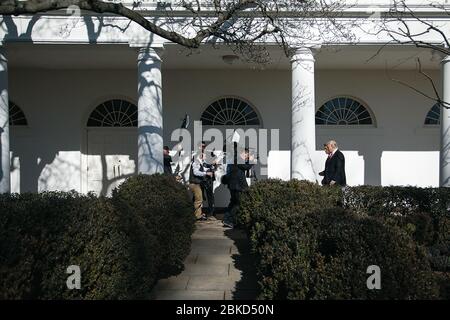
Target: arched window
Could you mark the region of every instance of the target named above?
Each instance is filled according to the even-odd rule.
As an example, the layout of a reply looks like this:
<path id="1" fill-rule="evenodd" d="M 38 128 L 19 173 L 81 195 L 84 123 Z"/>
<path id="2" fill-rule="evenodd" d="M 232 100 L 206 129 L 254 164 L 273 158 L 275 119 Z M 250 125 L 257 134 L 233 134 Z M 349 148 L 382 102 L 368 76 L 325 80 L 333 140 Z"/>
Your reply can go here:
<path id="1" fill-rule="evenodd" d="M 245 101 L 235 98 L 223 98 L 216 101 L 209 105 L 202 114 L 201 119 L 203 125 L 214 125 L 237 126 L 260 125 L 259 117 L 253 108 Z"/>
<path id="2" fill-rule="evenodd" d="M 124 100 L 114 99 L 105 102 L 96 107 L 89 117 L 87 124 L 88 127 L 137 127 L 137 106 L 129 102 Z"/>
<path id="3" fill-rule="evenodd" d="M 24 113 L 21 109 L 21 108 L 11 101 L 9 101 L 9 125 L 12 126 L 26 126 L 28 125 L 27 120 Z"/>
<path id="4" fill-rule="evenodd" d="M 427 114 L 425 120 L 425 125 L 440 125 L 440 114 L 441 106 L 439 103 L 435 103 L 437 104 L 434 104 Z"/>
<path id="5" fill-rule="evenodd" d="M 374 121 L 367 107 L 366 107 L 359 102 L 351 98 L 345 97 L 339 97 L 328 101 L 320 107 L 316 114 L 316 125 L 323 125 L 374 125 Z"/>

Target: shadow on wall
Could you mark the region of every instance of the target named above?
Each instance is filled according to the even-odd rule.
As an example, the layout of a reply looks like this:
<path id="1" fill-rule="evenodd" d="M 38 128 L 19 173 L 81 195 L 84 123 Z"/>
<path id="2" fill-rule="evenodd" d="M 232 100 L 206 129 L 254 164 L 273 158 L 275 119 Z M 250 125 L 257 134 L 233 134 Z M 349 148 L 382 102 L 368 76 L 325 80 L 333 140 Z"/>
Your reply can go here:
<path id="1" fill-rule="evenodd" d="M 25 148 L 15 148 L 14 145 L 11 154 L 11 192 L 18 192 L 66 191 L 75 190 L 81 190 L 81 174 L 85 171 L 80 168 L 80 151 L 57 151 L 53 153 L 45 155 L 31 152 Z M 134 166 L 132 172 L 121 173 L 118 168 L 113 172 L 113 164 L 108 160 L 109 155 L 94 155 L 98 161 L 98 166 L 101 174 L 97 177 L 91 178 L 89 191 L 93 191 L 100 195 L 108 195 L 113 188 L 117 186 L 127 178 L 136 174 L 136 170 Z M 130 162 L 136 163 L 137 159 L 130 157 Z"/>
<path id="2" fill-rule="evenodd" d="M 88 161 L 88 163 L 94 167 L 89 169 L 87 177 L 88 191 L 92 191 L 99 195 L 107 196 L 111 195 L 112 190 L 130 177 L 137 174 L 137 158 L 129 155 L 120 155 L 123 160 L 124 168 L 121 169 L 119 163 L 121 162 L 114 159 L 119 155 L 90 154 L 87 156 L 95 161 Z M 126 156 L 127 161 L 124 160 Z"/>
<path id="3" fill-rule="evenodd" d="M 3 154 L 1 142 L 2 141 L 2 137 L 4 130 L 2 126 L 0 126 L 0 160 L 1 161 Z M 2 180 L 4 175 L 3 171 L 3 167 L 0 161 L 0 176 L 0 180 Z"/>
<path id="4" fill-rule="evenodd" d="M 30 21 L 27 27 L 26 31 L 19 35 L 18 33 L 18 29 L 11 16 L 3 16 L 0 24 L 6 32 L 4 39 L 5 41 L 12 40 L 25 40 L 23 39 L 31 40 L 32 38 L 32 31 L 39 18 L 38 16 L 33 16 Z"/>
<path id="5" fill-rule="evenodd" d="M 450 139 L 448 139 L 444 142 L 445 144 L 443 147 L 443 154 L 441 159 L 443 168 L 444 168 L 443 173 L 444 171 L 445 176 L 442 177 L 442 185 L 449 186 L 450 184 L 450 168 L 449 170 L 450 162 Z M 443 133 L 442 136 L 448 137 L 450 134 L 450 124 L 449 127 L 445 128 Z"/>
<path id="6" fill-rule="evenodd" d="M 73 30 L 84 27 L 88 36 L 88 43 L 93 44 L 98 43 L 99 38 L 105 35 L 109 37 L 117 38 L 117 34 L 130 32 L 130 28 L 132 21 L 127 19 L 125 23 L 123 19 L 109 16 L 105 17 L 101 15 L 83 15 L 74 5 L 66 9 L 67 19 L 64 20 L 60 19 L 55 20 L 41 19 L 41 15 L 33 15 L 30 20 L 25 31 L 19 34 L 17 26 L 11 16 L 3 16 L 0 20 L 0 25 L 5 31 L 4 41 L 12 40 L 15 41 L 22 40 L 33 41 L 35 34 L 45 33 L 46 39 L 54 38 L 63 40 L 69 37 Z M 137 29 L 131 30 L 134 33 L 132 38 L 140 43 L 153 43 L 156 35 L 142 28 L 141 30 Z M 154 16 L 152 22 L 162 27 L 167 23 L 165 17 Z M 177 18 L 180 24 L 190 18 Z M 43 24 L 42 20 L 48 23 Z"/>
<path id="7" fill-rule="evenodd" d="M 78 11 L 68 9 L 67 13 L 71 14 L 63 25 L 59 22 L 57 26 L 48 24 L 48 25 L 39 24 L 36 31 L 36 25 L 42 18 L 38 15 L 33 15 L 28 23 L 26 31 L 19 35 L 17 26 L 11 16 L 3 16 L 0 23 L 6 32 L 5 37 L 5 41 L 12 40 L 24 40 L 33 41 L 33 32 L 49 32 L 54 38 L 67 38 L 74 29 L 84 25 L 88 35 L 89 43 L 93 44 L 97 43 L 100 36 L 104 28 L 111 28 L 116 29 L 120 32 L 125 33 L 129 28 L 131 24 L 131 20 L 127 21 L 126 25 L 122 27 L 117 23 L 115 22 L 115 18 L 101 16 L 95 17 L 88 15 L 80 16 Z M 150 40 L 153 40 L 153 35 L 148 32 Z"/>
<path id="8" fill-rule="evenodd" d="M 79 186 L 80 172 L 79 160 L 74 159 L 76 153 L 79 159 L 79 153 L 71 151 L 57 151 L 50 153 L 36 152 L 31 148 L 27 148 L 27 144 L 22 144 L 17 147 L 13 140 L 11 146 L 11 192 L 37 192 L 49 190 L 55 190 L 68 191 L 75 189 Z"/>

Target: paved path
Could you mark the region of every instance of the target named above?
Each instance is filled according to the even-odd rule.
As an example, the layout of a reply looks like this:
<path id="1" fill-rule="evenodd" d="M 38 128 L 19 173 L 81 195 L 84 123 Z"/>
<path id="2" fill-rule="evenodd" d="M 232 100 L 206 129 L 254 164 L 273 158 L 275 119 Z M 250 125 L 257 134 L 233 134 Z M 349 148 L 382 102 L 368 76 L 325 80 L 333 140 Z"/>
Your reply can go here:
<path id="1" fill-rule="evenodd" d="M 158 281 L 152 293 L 152 298 L 160 300 L 222 300 L 245 299 L 256 299 L 257 293 L 256 271 L 254 269 L 249 249 L 248 239 L 243 231 L 223 228 L 221 220 L 198 222 L 192 238 L 191 252 L 185 261 L 185 269 L 180 275 Z"/>

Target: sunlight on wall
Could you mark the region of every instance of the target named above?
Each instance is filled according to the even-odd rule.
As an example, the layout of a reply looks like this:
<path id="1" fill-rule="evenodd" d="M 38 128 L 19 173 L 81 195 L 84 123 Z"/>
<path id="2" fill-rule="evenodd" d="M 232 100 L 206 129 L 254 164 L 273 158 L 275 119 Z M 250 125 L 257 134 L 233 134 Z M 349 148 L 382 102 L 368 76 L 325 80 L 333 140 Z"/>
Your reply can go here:
<path id="1" fill-rule="evenodd" d="M 11 187 L 11 193 L 20 193 L 20 159 L 19 157 L 11 157 L 10 179 Z M 12 152 L 11 151 L 11 156 L 12 156 Z"/>
<path id="2" fill-rule="evenodd" d="M 270 151 L 268 159 L 268 177 L 286 180 L 290 180 L 290 151 Z M 358 154 L 358 151 L 343 151 L 346 161 L 346 173 L 348 185 L 359 185 L 364 184 L 364 162 L 363 157 Z M 317 182 L 321 182 L 323 178 L 319 174 L 319 172 L 323 171 L 325 167 L 326 155 L 323 151 L 316 151 L 313 157 L 314 170 L 315 172 Z"/>
<path id="3" fill-rule="evenodd" d="M 411 152 L 405 151 L 401 152 L 395 151 L 383 151 L 381 159 L 381 182 L 383 186 L 392 185 L 407 185 L 423 187 L 435 187 L 439 186 L 439 151 L 431 151 Z"/>
<path id="4" fill-rule="evenodd" d="M 52 162 L 45 165 L 39 177 L 38 190 L 39 192 L 46 191 L 69 191 L 73 189 L 80 192 L 80 151 L 60 151 Z"/>
<path id="5" fill-rule="evenodd" d="M 285 180 L 286 181 L 290 179 L 290 166 L 291 158 L 290 151 L 269 151 L 268 160 L 267 158 L 268 166 L 267 170 L 268 178 Z"/>

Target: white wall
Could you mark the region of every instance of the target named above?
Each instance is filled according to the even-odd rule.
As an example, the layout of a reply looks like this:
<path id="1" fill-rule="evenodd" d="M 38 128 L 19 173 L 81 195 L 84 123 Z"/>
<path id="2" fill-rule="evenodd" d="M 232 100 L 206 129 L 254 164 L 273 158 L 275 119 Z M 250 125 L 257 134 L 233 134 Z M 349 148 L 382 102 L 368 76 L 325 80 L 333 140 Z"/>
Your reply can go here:
<path id="1" fill-rule="evenodd" d="M 432 96 L 432 87 L 424 78 L 414 71 L 390 72 L 388 77 L 386 71 L 350 71 L 336 70 L 334 71 L 319 71 L 316 78 L 317 94 L 316 102 L 318 107 L 329 99 L 342 94 L 357 97 L 371 108 L 376 118 L 376 127 L 368 129 L 350 128 L 323 128 L 317 127 L 317 149 L 322 148 L 322 144 L 329 139 L 337 140 L 342 150 L 351 151 L 358 151 L 364 160 L 364 184 L 385 185 L 394 184 L 416 184 L 420 186 L 438 185 L 439 181 L 435 173 L 438 168 L 438 161 L 433 161 L 421 155 L 431 151 L 439 151 L 439 133 L 437 128 L 426 128 L 423 124 L 427 113 L 434 102 L 391 80 L 400 79 Z M 399 162 L 405 159 L 405 154 L 412 167 L 423 172 L 431 172 L 425 179 L 414 178 L 408 179 L 402 175 L 395 175 L 387 168 L 397 167 Z M 438 72 L 433 71 L 428 72 L 435 80 L 436 86 L 440 88 L 440 78 Z M 381 158 L 385 152 L 396 152 L 388 157 Z M 347 165 L 347 171 L 353 169 Z M 414 176 L 414 171 L 409 173 Z"/>
<path id="2" fill-rule="evenodd" d="M 20 179 L 20 191 L 73 190 L 81 191 L 81 149 L 83 142 L 83 133 L 88 115 L 95 106 L 105 100 L 120 96 L 135 98 L 137 89 L 137 77 L 133 71 L 107 70 L 98 71 L 84 70 L 75 70 L 16 69 L 12 68 L 10 74 L 10 99 L 22 108 L 28 120 L 28 128 L 13 128 L 11 136 L 11 150 L 14 157 L 19 157 L 21 170 Z M 14 134 L 20 129 L 20 135 Z"/>
<path id="3" fill-rule="evenodd" d="M 89 113 L 97 104 L 112 98 L 123 97 L 135 102 L 137 87 L 136 70 L 59 70 L 10 68 L 10 98 L 24 110 L 30 127 L 12 130 L 11 146 L 13 157 L 20 158 L 20 178 L 14 173 L 22 191 L 65 190 L 82 190 L 82 151 L 84 126 Z M 322 143 L 331 138 L 336 139 L 348 156 L 347 173 L 352 184 L 404 184 L 437 185 L 438 163 L 434 156 L 428 157 L 429 152 L 437 152 L 439 144 L 438 129 L 423 128 L 424 117 L 433 103 L 402 86 L 389 80 L 384 71 L 320 70 L 316 71 L 316 101 L 318 106 L 336 95 L 346 95 L 355 96 L 369 105 L 375 114 L 377 126 L 369 129 L 353 128 L 317 128 L 317 149 L 321 150 Z M 173 146 L 169 139 L 172 131 L 180 126 L 185 113 L 189 114 L 192 120 L 198 120 L 204 108 L 215 99 L 228 95 L 242 97 L 254 105 L 262 117 L 263 127 L 267 129 L 280 129 L 280 150 L 289 150 L 291 129 L 290 112 L 290 72 L 286 70 L 273 71 L 213 70 L 200 71 L 182 70 L 163 70 L 164 143 Z M 431 88 L 413 72 L 398 72 L 396 76 L 427 90 Z M 401 174 L 393 175 L 405 160 L 413 170 L 422 173 L 412 178 Z M 316 166 L 320 170 L 324 163 L 319 153 Z M 438 73 L 432 72 L 433 77 L 439 78 Z"/>

